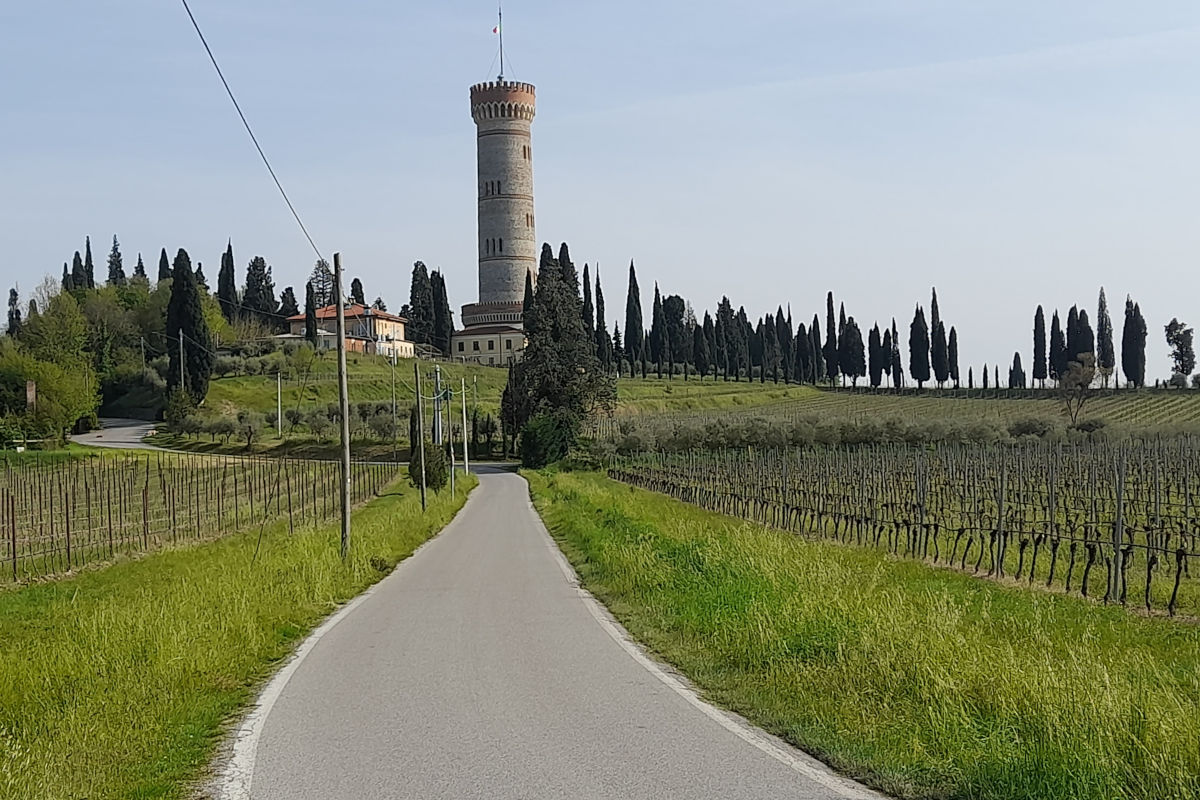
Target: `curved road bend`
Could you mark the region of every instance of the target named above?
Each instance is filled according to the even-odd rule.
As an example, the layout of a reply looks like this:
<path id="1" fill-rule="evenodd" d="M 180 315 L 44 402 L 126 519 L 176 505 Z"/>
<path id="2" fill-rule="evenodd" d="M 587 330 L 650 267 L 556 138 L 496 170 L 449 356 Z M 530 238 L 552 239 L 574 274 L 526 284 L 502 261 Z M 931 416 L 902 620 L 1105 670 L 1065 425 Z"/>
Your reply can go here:
<path id="1" fill-rule="evenodd" d="M 135 449 L 158 450 L 164 449 L 143 443 L 142 439 L 151 434 L 156 427 L 156 423 L 129 419 L 101 418 L 100 429 L 69 437 L 73 442 L 85 446 L 118 449 Z"/>
<path id="2" fill-rule="evenodd" d="M 484 469 L 480 485 L 456 520 L 316 641 L 291 674 L 267 687 L 268 695 L 286 680 L 262 722 L 256 746 L 241 766 L 254 800 L 365 800 L 369 798 L 475 798 L 495 800 L 674 798 L 880 798 L 767 735 L 720 723 L 637 661 L 593 614 L 594 604 L 566 575 L 557 551 L 529 502 L 527 484 L 519 475 Z M 775 758 L 745 739 L 775 742 Z"/>

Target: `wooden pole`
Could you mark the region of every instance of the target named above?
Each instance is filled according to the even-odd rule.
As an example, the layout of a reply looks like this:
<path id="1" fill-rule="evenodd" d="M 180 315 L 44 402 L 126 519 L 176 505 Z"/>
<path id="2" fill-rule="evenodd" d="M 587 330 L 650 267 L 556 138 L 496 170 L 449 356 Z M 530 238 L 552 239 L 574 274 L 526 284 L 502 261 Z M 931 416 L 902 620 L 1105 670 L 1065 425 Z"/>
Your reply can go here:
<path id="1" fill-rule="evenodd" d="M 336 309 L 338 361 L 338 373 L 341 449 L 341 556 L 344 560 L 348 555 L 350 544 L 350 485 L 351 477 L 350 454 L 349 411 L 346 357 L 345 326 L 342 286 L 342 272 L 340 253 L 334 253 L 334 289 Z"/>
<path id="2" fill-rule="evenodd" d="M 419 449 L 421 481 L 420 488 L 423 513 L 427 507 L 426 469 L 424 435 L 423 401 L 422 397 L 419 362 L 414 362 L 415 388 L 418 422 L 418 445 Z"/>

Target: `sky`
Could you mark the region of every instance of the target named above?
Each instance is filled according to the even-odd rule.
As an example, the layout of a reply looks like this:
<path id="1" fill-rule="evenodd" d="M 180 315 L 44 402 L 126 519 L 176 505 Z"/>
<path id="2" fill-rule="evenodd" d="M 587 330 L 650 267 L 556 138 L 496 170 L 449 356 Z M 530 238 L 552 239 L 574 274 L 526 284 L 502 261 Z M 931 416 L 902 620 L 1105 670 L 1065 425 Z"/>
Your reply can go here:
<path id="1" fill-rule="evenodd" d="M 936 285 L 942 317 L 959 330 L 961 365 L 1009 364 L 1018 348 L 1029 369 L 1033 310 L 1085 306 L 1094 320 L 1098 289 L 1105 286 L 1119 339 L 1125 295 L 1139 300 L 1150 329 L 1148 375 L 1170 375 L 1162 328 L 1173 317 L 1200 323 L 1200 102 L 1200 5 L 1192 0 L 972 0 L 802 0 L 561 2 L 513 0 L 505 7 L 506 77 L 537 84 L 538 114 L 533 126 L 538 237 L 569 244 L 576 264 L 601 265 L 610 324 L 623 313 L 629 262 L 634 260 L 647 308 L 656 283 L 703 310 L 727 295 L 753 318 L 789 303 L 796 322 L 821 313 L 829 289 L 863 328 L 895 317 L 902 330 Z M 185 248 L 213 280 L 226 241 L 232 239 L 240 277 L 255 254 L 272 264 L 277 287 L 302 287 L 316 257 L 287 211 L 218 81 L 180 3 L 163 0 L 78 0 L 66 3 L 0 3 L 0 285 L 28 292 L 91 238 L 99 269 L 116 233 L 129 268 L 140 250 L 153 270 L 160 248 Z M 341 252 L 346 271 L 395 310 L 406 300 L 413 261 L 444 270 L 453 307 L 476 300 L 475 139 L 467 88 L 496 76 L 495 5 L 477 0 L 401 4 L 390 0 L 191 0 L 192 8 L 264 148 L 322 253 Z"/>

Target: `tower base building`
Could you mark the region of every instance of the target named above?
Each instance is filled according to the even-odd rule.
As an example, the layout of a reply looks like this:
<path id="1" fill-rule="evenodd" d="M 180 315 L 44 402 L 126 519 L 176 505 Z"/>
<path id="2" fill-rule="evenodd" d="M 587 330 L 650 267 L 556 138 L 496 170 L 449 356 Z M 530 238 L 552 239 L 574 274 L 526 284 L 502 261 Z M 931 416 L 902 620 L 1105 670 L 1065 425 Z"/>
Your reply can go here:
<path id="1" fill-rule="evenodd" d="M 462 306 L 461 319 L 463 329 L 455 333 L 451 345 L 452 357 L 501 367 L 521 358 L 525 345 L 522 315 L 526 281 L 536 281 L 537 253 L 534 209 L 531 128 L 536 109 L 535 87 L 531 84 L 500 79 L 470 87 L 471 113 L 477 127 L 478 215 L 478 302 Z"/>

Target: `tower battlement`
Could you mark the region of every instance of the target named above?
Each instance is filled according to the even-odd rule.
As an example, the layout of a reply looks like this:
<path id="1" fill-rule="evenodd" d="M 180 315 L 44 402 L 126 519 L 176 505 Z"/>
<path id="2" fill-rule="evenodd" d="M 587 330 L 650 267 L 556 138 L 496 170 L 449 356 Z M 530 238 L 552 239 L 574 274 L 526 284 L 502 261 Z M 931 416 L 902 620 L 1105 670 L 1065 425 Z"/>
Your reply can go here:
<path id="1" fill-rule="evenodd" d="M 536 112 L 536 99 L 535 88 L 532 84 L 510 81 L 492 81 L 474 85 L 470 90 L 472 116 L 477 123 L 490 119 L 516 119 L 531 122 Z"/>

